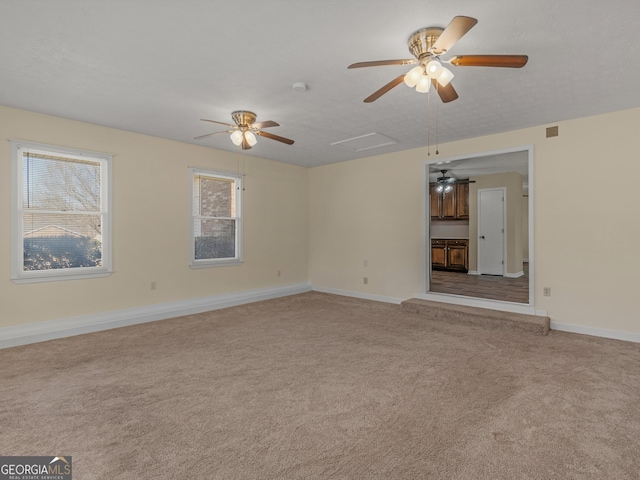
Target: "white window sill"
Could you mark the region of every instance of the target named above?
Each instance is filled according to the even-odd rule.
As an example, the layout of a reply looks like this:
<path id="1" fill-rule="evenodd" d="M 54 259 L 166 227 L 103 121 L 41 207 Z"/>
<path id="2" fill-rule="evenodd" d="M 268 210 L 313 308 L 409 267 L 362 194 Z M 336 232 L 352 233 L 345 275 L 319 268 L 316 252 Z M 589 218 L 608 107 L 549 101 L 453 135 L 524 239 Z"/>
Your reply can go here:
<path id="1" fill-rule="evenodd" d="M 199 261 L 191 263 L 189 267 L 192 269 L 196 269 L 216 267 L 223 267 L 227 266 L 240 265 L 244 263 L 243 260 L 237 259 L 230 259 L 226 260 L 221 260 Z"/>
<path id="2" fill-rule="evenodd" d="M 101 278 L 110 276 L 113 272 L 109 271 L 103 272 L 96 272 L 79 274 L 77 273 L 62 275 L 44 275 L 22 276 L 12 279 L 13 283 L 20 284 L 47 282 L 57 281 L 80 280 L 94 278 Z"/>

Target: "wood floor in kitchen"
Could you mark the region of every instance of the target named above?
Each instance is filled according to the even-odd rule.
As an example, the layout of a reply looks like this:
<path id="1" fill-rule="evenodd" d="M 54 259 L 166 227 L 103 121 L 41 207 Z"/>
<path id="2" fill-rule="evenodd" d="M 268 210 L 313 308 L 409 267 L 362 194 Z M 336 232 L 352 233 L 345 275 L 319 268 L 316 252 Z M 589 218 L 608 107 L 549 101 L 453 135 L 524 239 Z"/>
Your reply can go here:
<path id="1" fill-rule="evenodd" d="M 529 286 L 528 265 L 525 264 L 524 275 L 517 278 L 509 278 L 501 276 L 485 275 L 469 275 L 465 273 L 433 270 L 432 272 L 430 292 L 460 295 L 464 296 L 519 303 L 529 304 Z"/>

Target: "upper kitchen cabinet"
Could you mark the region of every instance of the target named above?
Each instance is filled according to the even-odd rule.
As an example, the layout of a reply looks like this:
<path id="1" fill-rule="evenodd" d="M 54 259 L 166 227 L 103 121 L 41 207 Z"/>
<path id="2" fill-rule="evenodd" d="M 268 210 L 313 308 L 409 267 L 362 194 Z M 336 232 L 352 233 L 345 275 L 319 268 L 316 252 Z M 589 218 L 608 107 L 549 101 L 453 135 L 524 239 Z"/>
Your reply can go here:
<path id="1" fill-rule="evenodd" d="M 455 188 L 456 194 L 456 211 L 455 215 L 456 219 L 469 219 L 469 183 L 457 183 Z"/>
<path id="2" fill-rule="evenodd" d="M 440 219 L 441 203 L 441 195 L 436 192 L 436 184 L 429 184 L 430 200 L 430 214 L 432 219 Z"/>
<path id="3" fill-rule="evenodd" d="M 430 190 L 431 216 L 432 220 L 468 220 L 469 216 L 469 206 L 468 202 L 469 192 L 469 188 L 468 184 L 456 183 L 452 191 L 448 193 L 438 193 L 436 190 L 437 184 L 430 184 Z"/>

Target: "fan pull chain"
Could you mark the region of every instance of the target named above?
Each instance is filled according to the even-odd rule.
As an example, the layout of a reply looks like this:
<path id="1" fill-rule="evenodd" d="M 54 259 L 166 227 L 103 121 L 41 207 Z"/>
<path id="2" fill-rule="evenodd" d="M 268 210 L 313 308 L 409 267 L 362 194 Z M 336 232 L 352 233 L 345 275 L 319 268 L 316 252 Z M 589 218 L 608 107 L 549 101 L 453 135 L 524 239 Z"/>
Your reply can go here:
<path id="1" fill-rule="evenodd" d="M 436 104 L 436 149 L 435 154 L 438 155 L 439 153 L 439 141 L 438 130 L 439 108 L 439 101 L 437 101 Z M 438 88 L 438 84 L 436 81 L 436 91 L 439 95 Z"/>
<path id="2" fill-rule="evenodd" d="M 430 95 L 431 97 L 430 92 L 427 92 L 427 135 L 428 143 L 427 148 L 428 146 L 428 156 L 430 156 Z"/>
<path id="3" fill-rule="evenodd" d="M 237 153 L 237 174 L 242 180 L 242 191 L 246 191 L 245 182 L 245 175 L 246 177 L 245 168 L 245 160 L 243 155 L 242 157 L 240 153 L 241 151 L 241 146 L 238 146 Z"/>

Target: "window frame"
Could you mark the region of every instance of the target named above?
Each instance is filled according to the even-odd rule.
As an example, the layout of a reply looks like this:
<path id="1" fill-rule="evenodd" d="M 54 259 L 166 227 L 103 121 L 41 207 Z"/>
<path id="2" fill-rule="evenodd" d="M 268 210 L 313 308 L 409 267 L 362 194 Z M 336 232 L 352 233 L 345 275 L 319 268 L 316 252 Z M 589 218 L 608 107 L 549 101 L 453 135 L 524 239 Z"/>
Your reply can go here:
<path id="1" fill-rule="evenodd" d="M 224 171 L 191 167 L 189 169 L 190 191 L 189 207 L 190 231 L 190 255 L 189 266 L 194 269 L 236 265 L 240 265 L 244 262 L 243 257 L 243 210 L 242 212 L 243 198 L 242 175 Z M 204 218 L 210 218 L 195 214 L 194 209 L 194 201 L 196 193 L 194 188 L 196 176 L 202 176 L 221 179 L 226 181 L 233 180 L 235 191 L 235 208 L 236 216 L 232 217 L 235 221 L 235 255 L 233 258 L 195 259 L 195 221 Z"/>
<path id="2" fill-rule="evenodd" d="M 15 283 L 29 283 L 83 279 L 105 277 L 113 273 L 112 262 L 113 258 L 112 229 L 112 173 L 113 155 L 85 150 L 11 139 L 12 183 L 12 265 L 11 280 Z M 23 154 L 24 150 L 31 150 L 51 155 L 84 161 L 90 160 L 100 163 L 100 210 L 99 214 L 101 218 L 101 266 L 91 267 L 75 267 L 59 269 L 41 270 L 24 270 L 24 232 L 23 187 Z"/>

